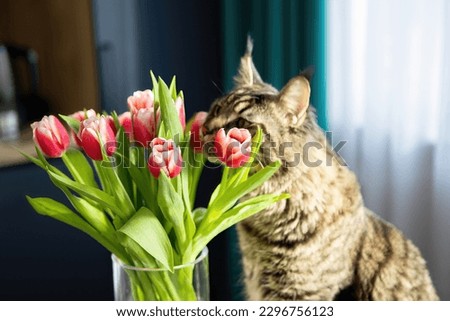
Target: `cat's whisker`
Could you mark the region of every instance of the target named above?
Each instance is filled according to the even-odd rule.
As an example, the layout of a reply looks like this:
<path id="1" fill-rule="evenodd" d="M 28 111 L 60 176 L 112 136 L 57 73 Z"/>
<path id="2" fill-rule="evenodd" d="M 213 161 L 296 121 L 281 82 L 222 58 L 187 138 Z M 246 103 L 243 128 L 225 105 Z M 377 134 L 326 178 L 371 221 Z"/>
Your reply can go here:
<path id="1" fill-rule="evenodd" d="M 214 80 L 211 80 L 211 81 L 215 88 L 219 91 L 220 95 L 224 95 L 225 94 L 224 92 L 217 84 Z"/>

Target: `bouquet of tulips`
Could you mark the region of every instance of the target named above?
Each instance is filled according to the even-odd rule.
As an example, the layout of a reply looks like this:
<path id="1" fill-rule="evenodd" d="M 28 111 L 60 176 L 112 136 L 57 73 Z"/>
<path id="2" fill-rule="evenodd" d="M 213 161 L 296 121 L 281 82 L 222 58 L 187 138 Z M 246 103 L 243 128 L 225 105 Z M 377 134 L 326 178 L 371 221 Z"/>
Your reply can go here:
<path id="1" fill-rule="evenodd" d="M 129 110 L 122 114 L 99 114 L 92 110 L 84 110 L 68 116 L 60 115 L 70 131 L 54 116 L 47 116 L 32 125 L 37 157 L 23 155 L 47 172 L 51 180 L 66 196 L 71 205 L 67 206 L 50 198 L 26 196 L 30 204 L 38 213 L 52 217 L 85 232 L 105 247 L 119 260 L 129 266 L 164 269 L 166 275 L 160 279 L 143 280 L 130 274 L 134 300 L 196 300 L 192 282 L 192 270 L 175 275 L 174 266 L 192 262 L 215 236 L 236 223 L 283 199 L 289 195 L 261 195 L 238 202 L 241 198 L 260 186 L 276 172 L 280 164 L 274 163 L 266 167 L 252 166 L 262 138 L 260 129 L 253 138 L 246 129 L 219 130 L 215 139 L 216 160 L 224 165 L 222 180 L 212 193 L 207 208 L 194 208 L 194 204 L 198 181 L 207 158 L 203 152 L 202 126 L 207 114 L 201 111 L 185 126 L 184 93 L 176 91 L 175 76 L 169 86 L 161 79 L 152 74 L 153 90 L 138 91 L 127 99 Z M 49 163 L 47 158 L 61 158 L 68 170 L 63 172 Z M 78 148 L 69 148 L 71 135 Z"/>

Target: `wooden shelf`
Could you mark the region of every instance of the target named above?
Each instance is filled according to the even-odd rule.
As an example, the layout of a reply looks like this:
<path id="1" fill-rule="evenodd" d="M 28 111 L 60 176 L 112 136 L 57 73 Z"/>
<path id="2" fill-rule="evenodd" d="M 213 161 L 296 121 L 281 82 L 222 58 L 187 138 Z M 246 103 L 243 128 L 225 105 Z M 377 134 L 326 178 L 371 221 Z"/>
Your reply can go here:
<path id="1" fill-rule="evenodd" d="M 0 167 L 8 167 L 26 163 L 30 162 L 23 156 L 22 156 L 18 150 L 36 157 L 35 146 L 33 139 L 31 131 L 27 130 L 21 134 L 20 139 L 13 141 L 0 141 Z"/>

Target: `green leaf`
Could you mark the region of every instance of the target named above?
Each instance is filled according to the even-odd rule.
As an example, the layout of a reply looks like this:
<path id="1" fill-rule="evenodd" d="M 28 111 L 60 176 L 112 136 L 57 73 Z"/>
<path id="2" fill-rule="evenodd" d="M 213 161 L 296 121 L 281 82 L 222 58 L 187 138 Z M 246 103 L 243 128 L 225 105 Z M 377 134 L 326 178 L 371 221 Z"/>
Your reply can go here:
<path id="1" fill-rule="evenodd" d="M 114 121 L 114 126 L 117 128 L 115 129 L 120 129 L 121 127 L 117 112 L 116 111 L 112 111 L 111 113 L 111 117 L 112 117 Z M 104 112 L 105 116 L 108 116 L 108 113 Z"/>
<path id="2" fill-rule="evenodd" d="M 164 121 L 160 121 L 158 125 L 158 129 L 157 134 L 158 132 L 158 137 L 166 138 L 167 139 L 171 139 L 170 133 L 167 132 L 166 127 Z"/>
<path id="3" fill-rule="evenodd" d="M 190 186 L 190 179 L 189 175 L 190 165 L 186 165 L 188 166 L 183 166 L 182 171 L 179 176 L 181 183 L 182 197 L 184 204 L 185 209 L 190 213 L 192 210 L 193 204 L 192 206 L 190 196 L 190 192 L 189 188 L 194 186 Z"/>
<path id="4" fill-rule="evenodd" d="M 35 147 L 35 150 L 38 157 L 38 158 L 45 167 L 45 170 L 51 169 L 53 166 L 50 165 L 40 148 L 39 149 L 36 145 Z"/>
<path id="5" fill-rule="evenodd" d="M 194 221 L 197 227 L 198 226 L 199 226 L 203 220 L 207 212 L 207 209 L 202 207 L 198 207 L 200 208 L 196 208 L 193 212 Z"/>
<path id="6" fill-rule="evenodd" d="M 118 141 L 117 149 L 113 157 L 114 161 L 113 163 L 117 172 L 118 177 L 128 195 L 130 200 L 135 200 L 135 196 L 133 190 L 133 183 L 128 171 L 128 167 L 130 166 L 129 156 L 130 150 L 130 143 L 128 138 L 124 131 L 123 127 L 120 127 L 117 133 L 117 143 Z M 140 206 L 135 207 L 139 208 Z"/>
<path id="7" fill-rule="evenodd" d="M 150 75 L 153 87 L 152 91 L 153 91 L 154 96 L 154 100 L 155 106 L 159 106 L 159 97 L 158 82 L 153 72 L 154 71 L 150 71 Z M 156 113 L 156 109 L 155 107 L 155 111 Z"/>
<path id="8" fill-rule="evenodd" d="M 171 94 L 173 100 L 176 100 L 177 96 L 176 85 L 176 76 L 173 76 L 172 80 L 169 87 L 169 90 Z"/>
<path id="9" fill-rule="evenodd" d="M 158 86 L 161 115 L 161 120 L 164 122 L 166 129 L 174 139 L 177 144 L 182 140 L 183 136 L 183 129 L 181 125 L 175 105 L 174 101 L 171 96 L 169 89 L 162 79 L 159 77 Z"/>
<path id="10" fill-rule="evenodd" d="M 13 146 L 18 152 L 28 160 L 38 166 L 45 170 L 46 168 L 44 164 L 39 159 L 28 154 L 24 152 Z M 35 147 L 36 149 L 38 148 L 36 147 Z"/>
<path id="11" fill-rule="evenodd" d="M 117 173 L 114 168 L 110 167 L 102 167 L 102 161 L 95 161 L 97 170 L 99 174 L 99 176 L 103 177 L 103 181 L 104 181 L 110 189 L 107 189 L 109 195 L 114 195 L 117 204 L 122 212 L 121 217 L 127 220 L 135 211 L 134 205 L 131 200 L 124 186 L 119 178 Z"/>
<path id="12" fill-rule="evenodd" d="M 218 184 L 212 193 L 210 197 L 210 200 L 208 204 L 208 208 L 212 207 L 211 206 L 211 204 L 213 204 L 217 198 L 217 196 L 218 196 L 221 189 L 221 184 Z"/>
<path id="13" fill-rule="evenodd" d="M 209 206 L 209 209 L 212 215 L 218 215 L 218 213 L 225 211 L 232 207 L 240 198 L 249 193 L 261 185 L 266 181 L 278 170 L 281 165 L 281 161 L 276 161 L 251 176 L 246 180 L 242 182 L 233 188 L 232 189 L 228 189 L 226 193 L 220 194 L 216 198 Z"/>
<path id="14" fill-rule="evenodd" d="M 184 167 L 184 172 L 187 173 L 188 181 L 187 181 L 189 196 L 189 202 L 192 208 L 195 202 L 195 196 L 196 198 L 198 184 L 201 174 L 203 170 L 205 157 L 202 153 L 195 153 L 189 145 L 189 138 L 183 152 L 183 159 L 186 164 L 187 161 L 187 166 Z M 188 137 L 191 135 L 189 134 L 186 136 Z"/>
<path id="15" fill-rule="evenodd" d="M 97 182 L 95 180 L 94 173 L 91 166 L 86 158 L 82 152 L 76 149 L 71 149 L 66 152 L 62 157 L 64 163 L 70 172 L 73 178 L 79 183 L 98 188 Z"/>
<path id="16" fill-rule="evenodd" d="M 96 240 L 108 250 L 113 253 L 118 257 L 122 259 L 126 259 L 126 256 L 118 244 L 113 243 L 104 237 L 90 225 L 81 218 L 78 215 L 63 204 L 49 198 L 33 198 L 26 196 L 27 200 L 36 212 L 42 215 L 48 216 L 53 218 L 78 229 L 84 232 Z"/>
<path id="17" fill-rule="evenodd" d="M 61 184 L 66 187 L 74 191 L 88 199 L 92 200 L 99 203 L 102 207 L 111 209 L 116 215 L 123 216 L 123 212 L 115 198 L 108 194 L 96 188 L 89 186 L 84 185 L 78 182 L 72 180 L 65 176 L 51 172 L 47 172 L 53 181 L 54 180 L 55 184 Z"/>
<path id="18" fill-rule="evenodd" d="M 186 243 L 189 243 L 192 239 L 195 234 L 196 230 L 196 225 L 195 223 L 192 215 L 186 211 L 185 210 L 184 217 L 184 224 L 186 232 L 186 236 L 187 240 Z M 188 245 L 189 244 L 185 245 L 188 246 Z"/>
<path id="19" fill-rule="evenodd" d="M 196 229 L 196 225 L 194 221 L 193 216 L 191 212 L 191 208 L 192 206 L 190 202 L 188 180 L 188 169 L 186 165 L 179 176 L 179 178 L 181 185 L 182 200 L 183 200 L 185 210 L 184 213 L 184 225 L 186 230 L 187 240 L 191 240 L 195 233 Z"/>
<path id="20" fill-rule="evenodd" d="M 82 198 L 71 195 L 73 196 L 68 197 L 76 210 L 77 210 L 86 221 L 98 231 L 104 235 L 112 236 L 114 234 L 115 230 L 112 224 L 109 220 L 107 216 L 103 211 Z"/>
<path id="21" fill-rule="evenodd" d="M 174 260 L 173 257 L 173 250 L 166 232 L 153 212 L 143 206 L 132 217 L 127 223 L 123 225 L 119 232 L 128 236 L 138 244 L 148 253 L 161 263 L 166 269 L 173 271 Z"/>
<path id="22" fill-rule="evenodd" d="M 194 259 L 200 252 L 215 236 L 237 223 L 259 212 L 272 204 L 284 199 L 289 198 L 289 194 L 274 195 L 272 194 L 265 194 L 247 200 L 237 205 L 233 208 L 223 213 L 215 219 L 206 214 L 204 219 L 200 225 L 194 238 L 193 243 L 192 257 L 189 259 Z"/>
<path id="23" fill-rule="evenodd" d="M 162 170 L 158 179 L 158 190 L 157 199 L 159 207 L 164 216 L 166 220 L 172 223 L 178 242 L 180 250 L 184 250 L 187 245 L 186 231 L 184 224 L 184 210 L 185 212 L 183 201 L 180 195 L 176 191 L 173 186 L 170 180 Z"/>
<path id="24" fill-rule="evenodd" d="M 66 116 L 66 115 L 59 114 L 59 118 L 60 116 L 75 133 L 78 133 L 80 125 L 80 121 L 70 116 Z"/>
<path id="25" fill-rule="evenodd" d="M 148 207 L 152 212 L 156 214 L 157 212 L 156 189 L 152 187 L 152 178 L 147 168 L 143 168 L 143 170 L 139 168 L 134 164 L 130 162 L 128 169 L 130 175 L 145 203 L 146 207 Z"/>

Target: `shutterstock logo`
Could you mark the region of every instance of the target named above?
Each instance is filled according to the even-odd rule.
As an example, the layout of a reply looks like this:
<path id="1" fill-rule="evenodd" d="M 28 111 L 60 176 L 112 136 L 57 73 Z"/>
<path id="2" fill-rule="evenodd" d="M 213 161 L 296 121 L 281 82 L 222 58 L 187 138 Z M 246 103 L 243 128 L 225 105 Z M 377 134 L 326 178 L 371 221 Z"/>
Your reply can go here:
<path id="1" fill-rule="evenodd" d="M 278 160 L 282 161 L 283 167 L 288 168 L 300 166 L 304 166 L 312 168 L 322 166 L 332 166 L 335 161 L 341 166 L 348 166 L 340 154 L 347 141 L 342 141 L 334 142 L 332 132 L 326 132 L 323 141 L 310 141 L 303 143 L 300 141 L 285 141 L 281 143 L 265 139 L 262 144 L 258 153 L 254 155 L 252 150 L 251 158 L 252 156 L 257 162 L 244 164 L 243 166 L 259 166 L 258 162 L 262 160 L 266 163 L 270 163 Z M 133 159 L 133 165 L 140 168 L 148 166 L 148 160 L 152 158 L 152 150 L 146 146 L 146 149 L 140 142 L 135 142 L 130 145 L 127 151 L 128 156 L 116 154 L 103 161 L 100 166 L 107 167 L 115 167 L 120 166 L 125 168 L 129 168 L 131 159 Z M 213 141 L 209 141 L 202 145 L 203 153 L 209 161 L 204 166 L 208 168 L 220 168 L 223 164 L 217 161 L 217 151 L 216 146 Z M 171 158 L 173 154 L 180 158 L 184 155 L 187 148 L 191 148 L 189 142 L 179 140 L 175 138 L 173 142 L 177 142 L 175 149 L 162 150 L 158 156 L 160 159 Z M 201 167 L 203 160 L 199 157 L 186 158 L 183 156 L 180 166 Z M 248 146 L 239 144 L 231 144 L 227 147 L 231 150 L 241 149 L 242 154 L 248 152 Z M 117 148 L 120 152 L 123 142 L 117 141 Z M 181 151 L 174 154 L 172 150 L 179 150 Z M 132 155 L 140 155 L 140 157 L 132 157 Z"/>

